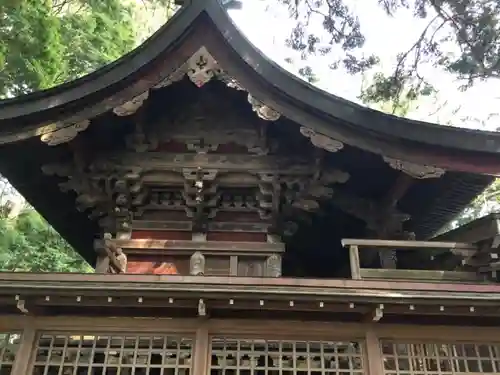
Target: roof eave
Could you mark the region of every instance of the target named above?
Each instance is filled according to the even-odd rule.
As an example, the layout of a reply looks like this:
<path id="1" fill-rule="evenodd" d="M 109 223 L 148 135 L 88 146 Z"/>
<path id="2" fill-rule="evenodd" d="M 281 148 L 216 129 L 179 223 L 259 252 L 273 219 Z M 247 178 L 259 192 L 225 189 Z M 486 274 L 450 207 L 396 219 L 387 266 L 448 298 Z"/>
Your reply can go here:
<path id="1" fill-rule="evenodd" d="M 412 162 L 437 166 L 452 170 L 488 174 L 500 174 L 500 133 L 488 132 L 454 128 L 399 118 L 363 107 L 320 90 L 289 74 L 267 58 L 246 39 L 233 24 L 226 12 L 217 0 L 194 1 L 185 6 L 162 28 L 137 49 L 116 62 L 83 78 L 53 89 L 0 103 L 0 143 L 6 143 L 52 131 L 51 127 L 44 126 L 58 121 L 68 125 L 97 115 L 118 106 L 149 89 L 176 70 L 200 47 L 205 46 L 225 70 L 256 97 L 296 122 L 337 140 L 380 154 Z"/>

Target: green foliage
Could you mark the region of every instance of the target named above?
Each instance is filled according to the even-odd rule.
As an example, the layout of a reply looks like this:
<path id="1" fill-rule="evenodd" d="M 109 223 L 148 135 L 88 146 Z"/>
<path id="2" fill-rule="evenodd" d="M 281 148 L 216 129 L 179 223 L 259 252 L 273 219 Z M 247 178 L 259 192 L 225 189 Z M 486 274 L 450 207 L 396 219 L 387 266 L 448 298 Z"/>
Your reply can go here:
<path id="1" fill-rule="evenodd" d="M 379 73 L 371 86 L 366 89 L 363 100 L 371 102 L 384 102 L 388 100 L 398 100 L 403 95 L 415 96 L 432 94 L 433 88 L 432 84 L 426 81 L 420 71 L 423 64 L 432 64 L 454 74 L 463 81 L 463 89 L 472 86 L 476 81 L 500 77 L 500 2 L 496 0 L 378 0 L 379 4 L 389 16 L 397 16 L 397 12 L 402 9 L 411 10 L 415 18 L 426 20 L 427 24 L 415 41 L 406 51 L 400 51 L 394 68 L 390 74 Z M 360 22 L 350 6 L 349 0 L 277 0 L 286 5 L 296 22 L 286 43 L 293 49 L 299 51 L 303 60 L 307 60 L 310 55 L 318 54 L 332 56 L 331 68 L 336 69 L 342 66 L 352 74 L 362 73 L 377 66 L 379 59 L 376 55 L 363 56 L 362 51 L 365 40 Z M 314 72 L 310 69 L 302 69 L 299 73 L 308 81 L 314 80 Z M 318 31 L 317 24 L 322 24 L 323 33 Z"/>
<path id="2" fill-rule="evenodd" d="M 15 96 L 37 90 L 49 88 L 84 75 L 120 57 L 131 50 L 136 42 L 136 32 L 133 22 L 133 7 L 120 0 L 10 0 L 1 2 L 0 7 L 0 98 Z"/>
<path id="3" fill-rule="evenodd" d="M 15 216 L 9 217 L 5 209 L 0 216 L 0 271 L 58 272 L 92 272 L 92 269 L 42 217 L 33 209 L 27 208 Z"/>

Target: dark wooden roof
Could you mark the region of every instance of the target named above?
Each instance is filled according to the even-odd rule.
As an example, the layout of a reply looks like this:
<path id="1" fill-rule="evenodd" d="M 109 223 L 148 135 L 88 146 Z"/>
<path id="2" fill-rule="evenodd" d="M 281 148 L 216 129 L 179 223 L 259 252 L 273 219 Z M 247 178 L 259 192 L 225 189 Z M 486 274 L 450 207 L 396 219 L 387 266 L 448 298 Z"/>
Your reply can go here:
<path id="1" fill-rule="evenodd" d="M 201 47 L 205 46 L 224 69 L 256 97 L 270 105 L 288 118 L 340 141 L 391 157 L 463 171 L 493 174 L 500 173 L 499 153 L 500 149 L 500 133 L 463 129 L 404 119 L 366 108 L 320 90 L 291 75 L 264 56 L 239 32 L 217 0 L 194 1 L 181 9 L 168 23 L 141 46 L 121 59 L 83 78 L 52 89 L 1 102 L 0 107 L 0 142 L 4 143 L 44 132 L 39 126 L 57 121 L 71 121 L 92 117 L 126 101 L 143 92 L 175 70 Z"/>
<path id="2" fill-rule="evenodd" d="M 70 125 L 78 121 L 101 115 L 141 94 L 172 74 L 197 51 L 204 46 L 230 76 L 234 78 L 252 95 L 281 113 L 284 124 L 304 125 L 345 144 L 356 153 L 356 149 L 366 153 L 373 153 L 416 163 L 442 167 L 449 172 L 433 182 L 423 181 L 411 188 L 399 204 L 413 215 L 412 229 L 416 229 L 420 238 L 428 237 L 448 221 L 487 186 L 500 171 L 500 133 L 461 129 L 405 119 L 369 109 L 322 91 L 289 74 L 260 53 L 235 27 L 217 0 L 194 1 L 183 7 L 168 23 L 137 49 L 115 62 L 85 77 L 52 89 L 0 102 L 0 172 L 90 261 L 93 256 L 91 234 L 98 232 L 97 226 L 75 208 L 74 197 L 59 191 L 57 178 L 44 176 L 40 170 L 42 163 L 64 157 L 67 148 L 49 147 L 37 138 L 52 130 L 49 125 L 57 122 Z M 96 125 L 107 121 L 96 121 Z"/>

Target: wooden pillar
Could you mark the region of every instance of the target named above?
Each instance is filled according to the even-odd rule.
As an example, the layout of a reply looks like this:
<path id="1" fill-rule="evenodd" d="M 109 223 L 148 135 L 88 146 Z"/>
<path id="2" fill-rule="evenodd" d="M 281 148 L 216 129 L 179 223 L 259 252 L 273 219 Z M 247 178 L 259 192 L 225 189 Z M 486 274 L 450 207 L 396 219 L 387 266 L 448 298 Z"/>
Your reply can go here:
<path id="1" fill-rule="evenodd" d="M 384 375 L 384 371 L 383 362 L 382 352 L 380 348 L 380 341 L 374 330 L 372 328 L 368 328 L 365 335 L 366 352 L 368 375 Z"/>
<path id="2" fill-rule="evenodd" d="M 207 375 L 209 371 L 209 363 L 210 365 L 209 356 L 210 340 L 207 326 L 205 321 L 200 324 L 200 325 L 196 332 L 195 340 L 195 344 L 193 352 L 193 375 Z"/>
<path id="3" fill-rule="evenodd" d="M 29 319 L 23 331 L 20 345 L 12 368 L 11 375 L 28 375 L 31 368 L 33 357 L 33 353 L 35 349 L 36 345 L 36 341 L 37 337 L 33 322 Z"/>

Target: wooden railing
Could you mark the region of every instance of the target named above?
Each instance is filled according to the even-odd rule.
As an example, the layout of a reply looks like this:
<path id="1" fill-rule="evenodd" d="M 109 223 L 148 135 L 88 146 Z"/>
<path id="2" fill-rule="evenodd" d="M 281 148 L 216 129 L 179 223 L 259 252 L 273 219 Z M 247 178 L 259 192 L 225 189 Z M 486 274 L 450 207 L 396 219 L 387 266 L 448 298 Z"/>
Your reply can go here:
<path id="1" fill-rule="evenodd" d="M 351 277 L 354 279 L 395 279 L 418 280 L 441 281 L 477 281 L 484 280 L 489 276 L 481 272 L 480 263 L 477 259 L 483 259 L 485 254 L 489 260 L 484 260 L 487 262 L 499 257 L 498 255 L 487 252 L 480 252 L 478 246 L 469 243 L 455 242 L 412 241 L 377 240 L 373 239 L 342 239 L 342 245 L 349 248 L 350 257 Z M 395 250 L 399 251 L 412 250 L 417 250 L 424 251 L 429 255 L 429 259 L 433 259 L 436 255 L 448 251 L 457 257 L 461 258 L 460 267 L 454 270 L 432 270 L 412 269 L 362 268 L 360 262 L 360 248 L 365 248 L 365 251 Z"/>

